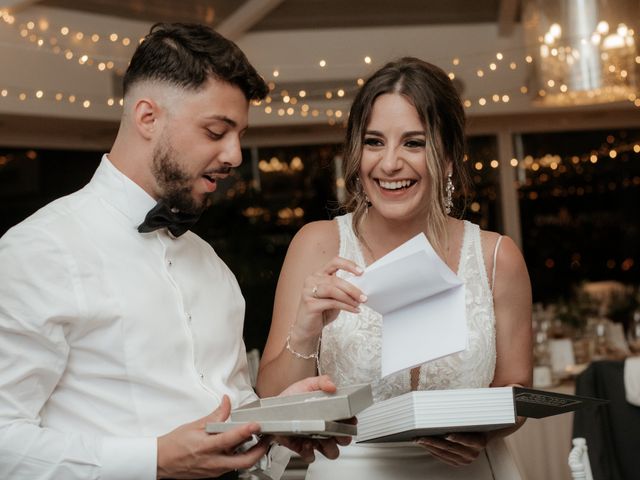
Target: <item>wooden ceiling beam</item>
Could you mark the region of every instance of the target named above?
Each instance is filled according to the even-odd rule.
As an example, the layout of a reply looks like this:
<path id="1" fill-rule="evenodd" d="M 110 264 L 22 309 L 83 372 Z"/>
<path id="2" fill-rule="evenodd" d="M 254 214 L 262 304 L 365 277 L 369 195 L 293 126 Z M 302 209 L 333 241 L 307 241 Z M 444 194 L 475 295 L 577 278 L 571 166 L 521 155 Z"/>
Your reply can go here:
<path id="1" fill-rule="evenodd" d="M 38 2 L 38 0 L 0 0 L 0 11 L 7 11 L 11 13 L 16 13 L 21 10 L 23 10 L 33 4 Z"/>
<path id="2" fill-rule="evenodd" d="M 248 0 L 220 24 L 216 29 L 220 33 L 229 39 L 236 40 L 253 27 L 257 23 L 285 0 Z"/>
<path id="3" fill-rule="evenodd" d="M 500 0 L 498 16 L 498 32 L 501 37 L 508 37 L 512 35 L 515 26 L 518 9 L 520 2 L 519 0 Z"/>

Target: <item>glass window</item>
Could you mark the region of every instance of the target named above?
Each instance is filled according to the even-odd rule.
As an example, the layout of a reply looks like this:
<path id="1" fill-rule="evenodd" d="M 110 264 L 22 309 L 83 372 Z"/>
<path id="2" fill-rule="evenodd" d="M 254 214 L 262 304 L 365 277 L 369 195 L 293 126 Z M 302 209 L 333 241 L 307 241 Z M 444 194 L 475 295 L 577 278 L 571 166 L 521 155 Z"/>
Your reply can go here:
<path id="1" fill-rule="evenodd" d="M 465 164 L 472 182 L 471 189 L 463 217 L 468 220 L 479 225 L 482 229 L 503 232 L 500 203 L 499 167 L 497 145 L 497 140 L 495 136 L 474 136 L 467 138 L 467 152 Z"/>
<path id="2" fill-rule="evenodd" d="M 525 134 L 515 141 L 521 145 L 520 163 L 518 167 L 520 209 L 523 239 L 523 248 L 533 285 L 534 301 L 551 301 L 559 297 L 570 295 L 572 287 L 583 281 L 616 280 L 626 283 L 638 283 L 640 279 L 640 228 L 638 209 L 640 202 L 640 130 L 601 130 L 593 131 Z"/>
<path id="3" fill-rule="evenodd" d="M 214 205 L 204 213 L 193 230 L 214 246 L 218 254 L 227 264 L 236 276 L 246 300 L 246 310 L 244 335 L 247 348 L 263 348 L 270 326 L 276 284 L 289 243 L 301 226 L 312 221 L 332 219 L 337 209 L 334 160 L 340 149 L 340 145 L 306 145 L 300 146 L 257 148 L 243 150 L 243 164 L 235 170 L 233 180 L 222 183 Z"/>

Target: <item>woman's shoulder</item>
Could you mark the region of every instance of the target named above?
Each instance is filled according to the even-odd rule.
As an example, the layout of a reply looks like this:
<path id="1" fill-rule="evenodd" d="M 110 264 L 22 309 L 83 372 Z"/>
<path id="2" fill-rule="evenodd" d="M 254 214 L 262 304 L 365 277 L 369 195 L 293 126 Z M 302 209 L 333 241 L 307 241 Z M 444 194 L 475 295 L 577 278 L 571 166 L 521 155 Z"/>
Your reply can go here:
<path id="1" fill-rule="evenodd" d="M 485 260 L 490 260 L 487 264 L 493 266 L 494 262 L 503 273 L 512 274 L 516 274 L 526 268 L 521 250 L 516 243 L 510 236 L 501 234 L 493 231 L 480 229 L 481 242 Z"/>
<path id="2" fill-rule="evenodd" d="M 489 250 L 492 252 L 494 251 L 499 240 L 501 244 L 508 237 L 497 232 L 492 231 L 483 229 L 478 226 L 480 237 L 481 242 L 483 246 L 483 250 Z"/>
<path id="3" fill-rule="evenodd" d="M 329 259 L 337 255 L 339 248 L 339 232 L 337 222 L 330 220 L 322 220 L 320 221 L 314 221 L 304 225 L 295 235 L 289 247 L 290 253 L 294 253 L 303 256 L 309 255 L 320 256 L 323 258 Z"/>

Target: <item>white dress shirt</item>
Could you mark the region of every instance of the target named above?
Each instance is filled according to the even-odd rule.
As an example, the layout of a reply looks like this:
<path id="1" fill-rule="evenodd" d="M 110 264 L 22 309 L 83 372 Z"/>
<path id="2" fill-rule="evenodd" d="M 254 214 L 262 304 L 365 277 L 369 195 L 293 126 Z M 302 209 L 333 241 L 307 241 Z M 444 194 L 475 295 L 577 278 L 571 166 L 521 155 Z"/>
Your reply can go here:
<path id="1" fill-rule="evenodd" d="M 79 191 L 53 202 L 7 232 L 0 242 L 0 479 L 156 479 L 157 436 L 206 415 L 218 406 L 223 394 L 228 394 L 234 407 L 256 398 L 250 383 L 242 334 L 245 303 L 235 277 L 208 244 L 190 231 L 176 239 L 164 229 L 141 235 L 136 229 L 156 201 L 110 163 L 105 155 L 91 182 Z"/>
<path id="2" fill-rule="evenodd" d="M 627 357 L 625 361 L 623 377 L 624 378 L 625 394 L 627 400 L 631 405 L 640 406 L 640 357 Z"/>

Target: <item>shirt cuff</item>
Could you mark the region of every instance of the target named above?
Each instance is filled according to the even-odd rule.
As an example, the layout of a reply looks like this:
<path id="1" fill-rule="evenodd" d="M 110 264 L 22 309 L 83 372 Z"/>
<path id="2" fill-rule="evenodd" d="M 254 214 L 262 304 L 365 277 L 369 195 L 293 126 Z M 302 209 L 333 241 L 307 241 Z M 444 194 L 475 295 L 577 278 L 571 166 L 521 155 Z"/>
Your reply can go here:
<path id="1" fill-rule="evenodd" d="M 102 480 L 155 480 L 157 476 L 157 441 L 156 437 L 141 438 L 107 437 L 103 439 L 102 458 Z"/>
<path id="2" fill-rule="evenodd" d="M 277 480 L 281 478 L 289 462 L 292 453 L 289 449 L 277 444 L 273 444 L 270 448 L 266 455 L 262 460 L 260 466 L 260 470 L 270 478 L 274 480 Z"/>

